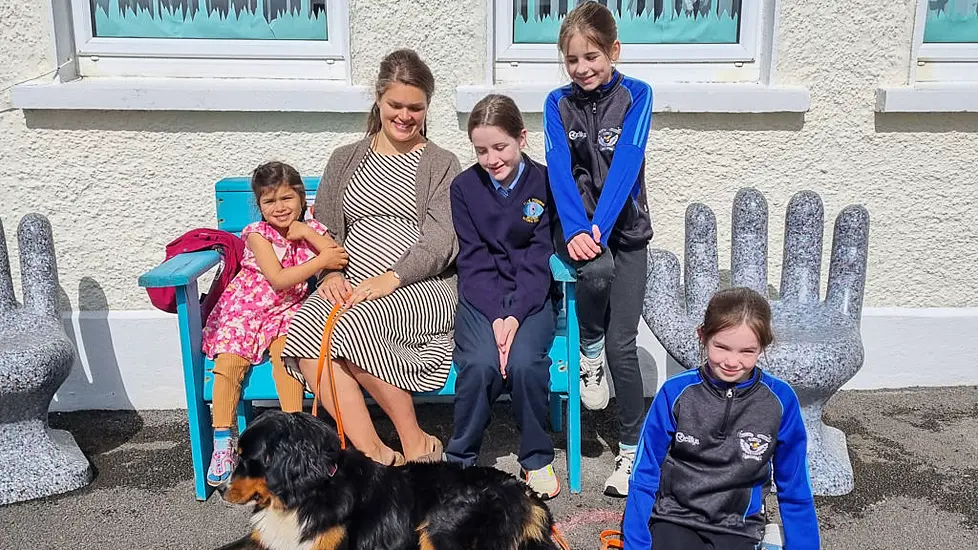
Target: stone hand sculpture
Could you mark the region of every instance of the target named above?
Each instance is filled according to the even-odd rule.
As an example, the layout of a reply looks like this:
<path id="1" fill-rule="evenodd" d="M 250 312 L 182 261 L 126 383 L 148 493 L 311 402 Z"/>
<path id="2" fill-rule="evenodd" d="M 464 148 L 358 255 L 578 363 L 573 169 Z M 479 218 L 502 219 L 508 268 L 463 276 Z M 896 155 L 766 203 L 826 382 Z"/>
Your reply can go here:
<path id="1" fill-rule="evenodd" d="M 853 477 L 843 432 L 822 422 L 822 409 L 830 397 L 859 371 L 863 362 L 863 349 L 859 327 L 867 265 L 869 212 L 860 205 L 849 205 L 836 217 L 825 301 L 820 300 L 820 279 L 823 233 L 823 206 L 819 195 L 805 190 L 794 195 L 787 208 L 780 298 L 771 302 L 776 342 L 762 355 L 758 366 L 789 383 L 798 395 L 807 432 L 810 476 L 815 495 L 841 495 L 853 490 Z M 667 251 L 651 249 L 643 317 L 669 354 L 687 368 L 696 368 L 704 361 L 695 328 L 701 323 L 709 300 L 719 287 L 716 217 L 707 206 L 695 202 L 686 211 L 684 286 L 680 289 L 680 267 L 677 258 Z M 743 189 L 735 196 L 732 216 L 731 285 L 749 287 L 769 298 L 767 264 L 768 212 L 766 199 L 756 189 Z"/>
<path id="2" fill-rule="evenodd" d="M 23 219 L 18 229 L 18 236 L 24 304 L 20 307 L 15 299 L 3 226 L 0 222 L 0 505 L 67 492 L 87 485 L 92 479 L 92 467 L 68 432 L 50 429 L 48 425 L 48 408 L 55 393 L 68 376 L 75 352 L 62 327 L 57 306 L 58 281 L 51 226 L 44 216 L 30 214 Z"/>

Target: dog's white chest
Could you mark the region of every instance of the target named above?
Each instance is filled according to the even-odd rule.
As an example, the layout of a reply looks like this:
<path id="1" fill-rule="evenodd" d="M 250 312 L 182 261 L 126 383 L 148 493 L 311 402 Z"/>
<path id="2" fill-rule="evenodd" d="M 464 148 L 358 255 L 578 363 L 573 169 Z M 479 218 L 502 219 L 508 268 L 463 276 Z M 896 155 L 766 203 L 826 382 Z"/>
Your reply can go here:
<path id="1" fill-rule="evenodd" d="M 311 550 L 313 544 L 312 540 L 301 541 L 302 526 L 300 523 L 296 512 L 266 508 L 252 516 L 251 521 L 253 531 L 259 535 L 261 544 L 269 550 Z"/>

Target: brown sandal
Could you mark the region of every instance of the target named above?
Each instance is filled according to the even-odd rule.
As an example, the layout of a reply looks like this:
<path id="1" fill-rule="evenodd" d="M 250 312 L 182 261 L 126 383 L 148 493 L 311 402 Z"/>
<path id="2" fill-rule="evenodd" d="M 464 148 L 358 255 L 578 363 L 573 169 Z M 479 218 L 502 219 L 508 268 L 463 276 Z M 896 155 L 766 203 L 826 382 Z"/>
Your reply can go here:
<path id="1" fill-rule="evenodd" d="M 392 449 L 393 457 L 391 463 L 387 466 L 394 467 L 403 466 L 407 461 L 402 453 Z"/>
<path id="2" fill-rule="evenodd" d="M 442 442 L 436 437 L 426 433 L 425 436 L 428 441 L 430 452 L 411 461 L 413 462 L 439 462 L 443 460 L 443 456 L 444 448 Z"/>

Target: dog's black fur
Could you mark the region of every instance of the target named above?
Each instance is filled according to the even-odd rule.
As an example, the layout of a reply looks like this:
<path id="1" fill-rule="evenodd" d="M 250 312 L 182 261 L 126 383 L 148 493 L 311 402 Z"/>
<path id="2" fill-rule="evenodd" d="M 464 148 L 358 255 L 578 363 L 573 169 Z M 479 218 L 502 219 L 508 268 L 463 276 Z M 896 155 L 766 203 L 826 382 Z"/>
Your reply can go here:
<path id="1" fill-rule="evenodd" d="M 340 450 L 339 437 L 330 425 L 306 413 L 290 413 L 266 412 L 247 428 L 238 442 L 240 460 L 224 493 L 226 501 L 255 504 L 251 541 L 242 540 L 226 548 L 244 548 L 253 543 L 269 550 L 292 550 L 310 542 L 318 550 L 337 549 L 360 550 L 457 550 L 555 550 L 559 547 L 552 540 L 553 518 L 546 505 L 517 478 L 492 468 L 480 467 L 463 468 L 451 463 L 411 463 L 397 468 L 378 464 L 355 449 Z M 293 543 L 274 538 L 272 531 L 282 534 L 282 529 L 294 533 Z M 266 520 L 273 516 L 277 526 L 291 525 L 274 530 Z"/>

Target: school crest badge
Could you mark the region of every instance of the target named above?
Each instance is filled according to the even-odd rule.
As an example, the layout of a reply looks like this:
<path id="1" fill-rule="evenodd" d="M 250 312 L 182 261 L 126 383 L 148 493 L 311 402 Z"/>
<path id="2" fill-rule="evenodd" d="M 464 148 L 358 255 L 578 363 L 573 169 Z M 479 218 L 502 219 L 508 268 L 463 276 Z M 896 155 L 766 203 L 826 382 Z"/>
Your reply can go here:
<path id="1" fill-rule="evenodd" d="M 771 436 L 763 434 L 754 434 L 750 432 L 740 432 L 739 436 L 743 459 L 761 461 L 764 454 L 768 448 L 771 441 Z"/>
<path id="2" fill-rule="evenodd" d="M 621 128 L 603 128 L 598 131 L 597 142 L 598 147 L 603 150 L 614 150 L 615 147 L 619 139 L 621 132 Z"/>
<path id="3" fill-rule="evenodd" d="M 540 200 L 536 198 L 531 198 L 523 203 L 523 221 L 530 223 L 538 223 L 544 211 L 544 203 Z"/>

